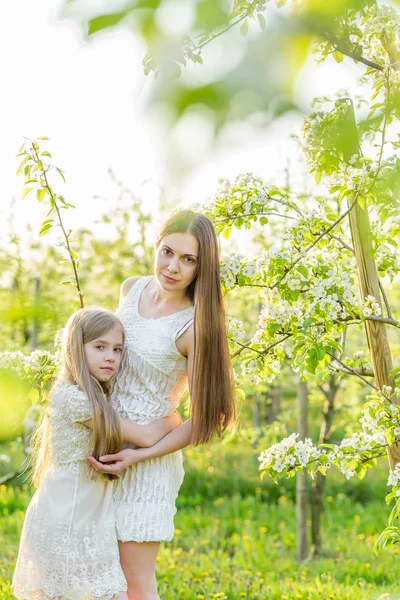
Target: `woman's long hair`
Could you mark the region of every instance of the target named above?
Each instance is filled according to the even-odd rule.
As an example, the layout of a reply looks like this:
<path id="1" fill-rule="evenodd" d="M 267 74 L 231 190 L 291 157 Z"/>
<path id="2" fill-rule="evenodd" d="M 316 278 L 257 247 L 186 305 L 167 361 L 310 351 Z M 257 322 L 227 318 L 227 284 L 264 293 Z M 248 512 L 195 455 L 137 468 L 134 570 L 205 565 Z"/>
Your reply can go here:
<path id="1" fill-rule="evenodd" d="M 105 454 L 113 454 L 121 450 L 123 446 L 123 438 L 118 415 L 114 411 L 110 402 L 110 382 L 100 382 L 90 374 L 84 349 L 84 345 L 102 336 L 115 327 L 119 328 L 124 336 L 124 328 L 118 317 L 113 313 L 105 309 L 95 307 L 82 309 L 74 313 L 68 321 L 63 333 L 61 367 L 58 380 L 75 384 L 86 394 L 90 402 L 92 426 L 91 446 L 90 450 L 96 458 Z M 51 442 L 49 432 L 49 413 L 50 407 L 48 406 L 34 439 L 34 459 L 33 481 L 36 488 L 45 476 L 51 463 Z M 95 474 L 94 468 L 88 466 L 88 475 L 92 478 Z"/>
<path id="2" fill-rule="evenodd" d="M 166 235 L 178 233 L 190 233 L 199 241 L 199 254 L 196 275 L 188 288 L 188 294 L 194 304 L 194 361 L 191 392 L 192 443 L 197 444 L 209 441 L 215 432 L 219 436 L 235 422 L 235 409 L 233 375 L 226 332 L 225 314 L 220 282 L 220 262 L 218 241 L 212 221 L 204 215 L 190 210 L 183 210 L 171 216 L 164 224 L 156 241 L 156 249 Z"/>

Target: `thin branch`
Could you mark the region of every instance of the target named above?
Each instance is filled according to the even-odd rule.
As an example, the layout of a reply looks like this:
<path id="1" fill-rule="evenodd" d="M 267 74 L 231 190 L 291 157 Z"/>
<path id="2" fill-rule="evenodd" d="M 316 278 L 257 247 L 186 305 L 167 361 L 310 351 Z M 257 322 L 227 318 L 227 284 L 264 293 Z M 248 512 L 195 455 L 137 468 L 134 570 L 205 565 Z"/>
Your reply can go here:
<path id="1" fill-rule="evenodd" d="M 42 173 L 45 181 L 46 187 L 50 196 L 54 203 L 54 207 L 56 211 L 58 218 L 59 224 L 62 230 L 64 237 L 67 249 L 73 268 L 75 280 L 80 302 L 80 307 L 83 308 L 84 307 L 83 298 L 83 292 L 81 291 L 79 279 L 77 270 L 76 266 L 76 262 L 72 254 L 72 250 L 70 246 L 69 239 L 64 227 L 59 209 L 56 198 L 53 193 L 52 189 L 49 184 L 47 177 L 47 171 L 43 170 Z M 35 155 L 37 163 L 41 162 L 36 149 L 35 143 L 31 143 L 31 147 Z"/>
<path id="2" fill-rule="evenodd" d="M 193 51 L 200 50 L 205 46 L 219 37 L 231 29 L 244 20 L 249 16 L 250 12 L 251 11 L 247 11 L 247 12 L 218 33 L 212 36 L 201 44 L 197 46 L 192 50 L 195 50 Z"/>
<path id="3" fill-rule="evenodd" d="M 271 290 L 275 289 L 286 277 L 289 272 L 293 269 L 296 264 L 302 260 L 304 253 L 306 253 L 310 250 L 324 237 L 329 234 L 331 230 L 335 228 L 353 209 L 358 199 L 358 192 L 354 198 L 348 209 L 326 230 L 321 233 L 312 244 L 309 245 L 305 250 L 291 265 L 285 272 L 281 279 L 274 284 L 271 288 Z"/>
<path id="4" fill-rule="evenodd" d="M 327 354 L 332 357 L 331 358 L 337 362 L 345 369 L 347 373 L 350 373 L 356 376 L 360 379 L 366 384 L 371 387 L 378 392 L 381 393 L 381 390 L 366 379 L 359 373 L 358 374 L 357 370 L 343 363 L 340 359 L 336 357 L 331 353 L 327 352 Z"/>
<path id="5" fill-rule="evenodd" d="M 290 333 L 285 335 L 281 338 L 268 346 L 264 350 L 260 351 L 248 345 L 244 345 L 240 343 L 235 340 L 230 340 L 241 346 L 241 348 L 230 356 L 232 360 L 239 355 L 246 349 L 256 352 L 262 356 L 266 355 L 269 351 L 293 335 L 294 334 Z"/>
<path id="6" fill-rule="evenodd" d="M 379 278 L 379 286 L 382 296 L 386 309 L 388 317 L 388 318 L 393 320 L 393 318 L 389 302 L 381 281 Z"/>
<path id="7" fill-rule="evenodd" d="M 350 372 L 346 369 L 345 369 L 339 365 L 337 366 L 328 365 L 329 370 L 333 372 L 342 372 L 346 374 L 358 375 L 362 375 L 366 377 L 370 377 L 374 378 L 375 376 L 374 372 L 371 370 L 363 368 L 357 368 L 353 369 L 353 372 L 349 373 Z"/>
<path id="8" fill-rule="evenodd" d="M 369 67 L 373 68 L 380 71 L 384 71 L 385 67 L 375 62 L 368 59 L 362 55 L 357 53 L 350 50 L 338 40 L 335 38 L 326 34 L 324 34 L 325 39 L 333 45 L 334 49 L 351 58 L 356 61 L 364 64 Z"/>
<path id="9" fill-rule="evenodd" d="M 220 223 L 228 221 L 234 221 L 238 218 L 246 217 L 251 216 L 266 216 L 264 215 L 271 216 L 277 216 L 288 219 L 295 220 L 295 218 L 291 216 L 275 212 L 269 211 L 267 212 L 246 213 L 242 213 L 224 218 L 214 220 L 214 223 Z"/>
<path id="10" fill-rule="evenodd" d="M 334 240 L 339 242 L 342 246 L 344 248 L 354 254 L 355 253 L 354 248 L 353 248 L 350 246 L 344 241 L 339 237 L 331 234 L 329 234 L 328 237 Z"/>
<path id="11" fill-rule="evenodd" d="M 400 322 L 392 318 L 388 317 L 383 317 L 371 315 L 372 316 L 367 316 L 363 318 L 366 320 L 370 320 L 379 322 L 391 325 L 397 328 L 400 328 Z"/>

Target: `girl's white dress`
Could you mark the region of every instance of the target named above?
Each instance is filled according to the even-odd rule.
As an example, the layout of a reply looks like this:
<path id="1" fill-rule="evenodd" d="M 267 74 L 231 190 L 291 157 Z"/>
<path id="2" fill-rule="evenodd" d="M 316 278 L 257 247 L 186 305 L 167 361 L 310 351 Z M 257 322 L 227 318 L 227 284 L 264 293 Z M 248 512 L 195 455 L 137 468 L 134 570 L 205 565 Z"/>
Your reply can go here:
<path id="1" fill-rule="evenodd" d="M 187 359 L 181 355 L 176 346 L 176 340 L 194 321 L 194 308 L 190 307 L 165 317 L 157 318 L 145 318 L 140 315 L 138 307 L 142 291 L 152 280 L 152 276 L 139 279 L 133 286 L 121 304 L 118 313 L 126 329 L 126 341 L 122 366 L 116 377 L 112 398 L 114 407 L 120 416 L 141 424 L 146 424 L 170 414 L 178 406 L 180 391 L 187 378 Z M 148 460 L 131 466 L 123 472 L 115 490 L 117 529 L 118 539 L 125 542 L 168 541 L 172 539 L 174 532 L 175 501 L 184 476 L 182 452 L 178 452 Z"/>
<path id="2" fill-rule="evenodd" d="M 99 476 L 95 481 L 89 480 L 84 468 L 90 446 L 91 430 L 80 423 L 91 418 L 89 399 L 76 385 L 59 381 L 53 389 L 50 400 L 50 437 L 52 465 L 44 480 L 34 495 L 27 509 L 12 586 L 16 597 L 22 600 L 28 599 L 41 600 L 49 599 L 58 600 L 108 600 L 128 587 L 121 567 L 115 525 L 115 515 L 113 497 L 114 484 Z"/>

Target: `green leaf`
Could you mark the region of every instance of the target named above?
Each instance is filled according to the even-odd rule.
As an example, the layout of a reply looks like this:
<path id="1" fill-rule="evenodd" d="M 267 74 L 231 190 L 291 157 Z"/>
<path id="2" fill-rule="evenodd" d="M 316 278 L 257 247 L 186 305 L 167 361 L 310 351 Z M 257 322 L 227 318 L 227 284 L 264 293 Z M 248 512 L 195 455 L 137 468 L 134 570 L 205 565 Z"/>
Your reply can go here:
<path id="1" fill-rule="evenodd" d="M 303 275 L 307 280 L 309 275 L 307 268 L 303 265 L 298 265 L 297 267 L 297 271 Z"/>
<path id="2" fill-rule="evenodd" d="M 42 202 L 47 192 L 48 191 L 44 188 L 42 188 L 37 190 L 37 198 L 39 202 Z"/>
<path id="3" fill-rule="evenodd" d="M 42 226 L 39 232 L 39 236 L 43 236 L 50 228 L 51 230 L 52 224 L 50 223 L 47 224 Z"/>
<path id="4" fill-rule="evenodd" d="M 25 163 L 29 160 L 30 160 L 30 156 L 29 155 L 25 157 L 19 166 L 17 171 L 16 173 L 18 176 L 21 175 L 25 167 Z"/>
<path id="5" fill-rule="evenodd" d="M 240 399 L 245 400 L 246 395 L 245 394 L 244 390 L 241 388 L 236 388 L 236 397 L 237 395 Z"/>
<path id="6" fill-rule="evenodd" d="M 191 56 L 192 61 L 195 63 L 203 64 L 203 60 L 201 56 L 197 54 L 193 53 Z"/>
<path id="7" fill-rule="evenodd" d="M 262 13 L 258 13 L 257 16 L 260 27 L 262 31 L 265 31 L 266 29 L 266 23 L 264 15 Z"/>
<path id="8" fill-rule="evenodd" d="M 333 52 L 333 56 L 335 60 L 337 63 L 341 63 L 344 59 L 344 54 L 341 54 L 343 53 L 337 50 Z"/>
<path id="9" fill-rule="evenodd" d="M 318 172 L 315 173 L 315 180 L 317 184 L 319 184 L 321 180 L 322 174 L 322 173 L 318 171 Z"/>
<path id="10" fill-rule="evenodd" d="M 62 178 L 65 183 L 66 181 L 65 177 L 63 173 L 60 169 L 56 167 L 56 171 L 59 173 Z"/>
<path id="11" fill-rule="evenodd" d="M 52 156 L 49 152 L 45 151 L 41 153 L 41 156 L 46 156 L 52 158 Z"/>
<path id="12" fill-rule="evenodd" d="M 249 25 L 248 19 L 245 19 L 242 24 L 240 28 L 240 35 L 244 37 L 245 37 L 248 35 Z"/>
<path id="13" fill-rule="evenodd" d="M 101 15 L 92 19 L 88 21 L 88 36 L 92 35 L 97 32 L 102 30 L 116 25 L 120 22 L 125 18 L 129 11 L 125 10 L 120 12 L 103 15 Z"/>
<path id="14" fill-rule="evenodd" d="M 25 188 L 22 193 L 21 198 L 24 199 L 27 194 L 34 188 L 30 187 L 29 188 Z"/>
<path id="15" fill-rule="evenodd" d="M 359 195 L 358 198 L 358 203 L 363 210 L 366 210 L 366 200 L 364 196 L 363 195 Z"/>

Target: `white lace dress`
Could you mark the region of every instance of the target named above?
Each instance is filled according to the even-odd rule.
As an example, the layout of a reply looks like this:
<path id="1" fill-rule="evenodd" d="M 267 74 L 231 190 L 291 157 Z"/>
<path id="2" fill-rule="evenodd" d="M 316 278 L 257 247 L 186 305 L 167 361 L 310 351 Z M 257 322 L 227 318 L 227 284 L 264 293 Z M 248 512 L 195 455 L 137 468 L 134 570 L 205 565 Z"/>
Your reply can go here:
<path id="1" fill-rule="evenodd" d="M 121 568 L 115 525 L 115 517 L 113 497 L 113 483 L 99 477 L 94 481 L 89 480 L 84 468 L 90 444 L 91 430 L 80 423 L 91 418 L 88 397 L 74 384 L 58 382 L 52 392 L 50 402 L 50 438 L 52 457 L 52 465 L 46 477 L 34 495 L 27 509 L 12 586 L 16 597 L 22 600 L 63 600 L 107 600 L 127 589 L 125 577 Z"/>
<path id="2" fill-rule="evenodd" d="M 140 315 L 138 307 L 142 291 L 152 280 L 152 276 L 139 279 L 133 286 L 119 308 L 118 313 L 126 328 L 126 347 L 121 368 L 116 379 L 113 394 L 113 406 L 121 417 L 127 418 L 139 424 L 147 424 L 159 418 L 169 415 L 178 406 L 180 391 L 187 378 L 187 359 L 181 355 L 176 346 L 176 340 L 193 322 L 195 308 L 191 307 L 165 317 L 155 318 L 145 318 Z M 151 541 L 170 541 L 174 534 L 174 516 L 176 512 L 175 502 L 184 476 L 182 452 L 178 452 L 148 460 L 132 466 L 123 472 L 115 491 L 117 531 L 119 540 L 140 542 Z"/>

